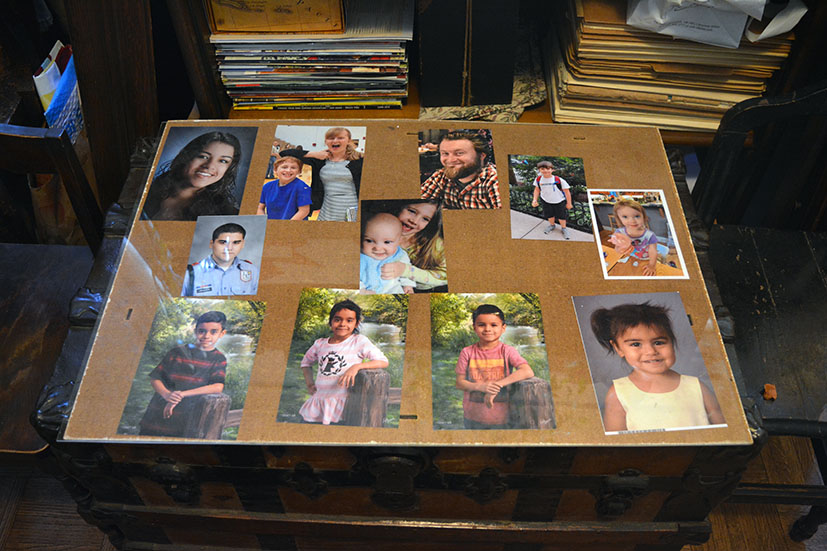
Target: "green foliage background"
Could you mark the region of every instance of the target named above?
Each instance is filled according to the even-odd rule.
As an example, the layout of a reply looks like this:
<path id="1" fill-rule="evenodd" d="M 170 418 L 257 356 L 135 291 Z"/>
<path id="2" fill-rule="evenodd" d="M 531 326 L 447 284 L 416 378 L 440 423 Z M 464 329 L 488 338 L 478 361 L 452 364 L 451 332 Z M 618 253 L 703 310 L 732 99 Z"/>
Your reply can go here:
<path id="1" fill-rule="evenodd" d="M 404 358 L 405 329 L 407 325 L 408 295 L 362 295 L 355 291 L 309 288 L 303 290 L 300 298 L 294 332 L 289 353 L 285 378 L 277 418 L 278 422 L 303 422 L 297 411 L 309 396 L 307 392 L 300 364 L 303 356 L 316 339 L 330 336 L 328 320 L 331 307 L 340 300 L 351 299 L 362 308 L 363 321 L 393 325 L 401 329 L 401 346 L 389 347 L 380 342 L 373 341 L 388 357 L 389 363 L 387 370 L 391 377 L 391 387 L 401 387 Z M 398 427 L 399 413 L 399 405 L 390 405 L 385 425 L 391 427 Z"/>
<path id="2" fill-rule="evenodd" d="M 577 201 L 578 195 L 585 194 L 587 189 L 582 158 L 537 156 L 529 155 L 509 156 L 509 165 L 512 172 L 509 182 L 510 208 L 542 219 L 542 206 L 532 207 L 532 201 L 534 188 L 533 183 L 539 173 L 535 165 L 542 160 L 550 161 L 554 167 L 554 174 L 566 180 L 571 187 L 573 207 L 569 212 L 568 225 L 589 233 L 593 231 L 587 197 Z M 517 175 L 519 181 L 513 177 Z"/>
<path id="3" fill-rule="evenodd" d="M 138 424 L 154 392 L 150 384 L 149 374 L 173 347 L 194 342 L 195 319 L 203 313 L 213 310 L 222 311 L 227 316 L 226 335 L 215 346 L 226 355 L 227 350 L 222 347 L 222 341 L 226 343 L 230 335 L 245 335 L 251 338 L 250 350 L 228 358 L 224 392 L 231 397 L 231 409 L 243 409 L 244 402 L 265 312 L 265 303 L 260 301 L 223 300 L 176 298 L 161 302 L 158 308 L 143 351 L 117 432 L 121 434 L 138 434 Z M 227 428 L 222 435 L 222 439 L 235 439 L 237 428 Z"/>
<path id="4" fill-rule="evenodd" d="M 478 341 L 472 327 L 471 315 L 474 309 L 481 304 L 494 304 L 502 309 L 508 326 L 528 326 L 536 329 L 542 344 L 538 346 L 523 346 L 529 344 L 507 333 L 500 339 L 505 343 L 516 347 L 532 368 L 537 377 L 549 380 L 548 357 L 544 342 L 543 324 L 539 298 L 535 293 L 502 293 L 498 294 L 431 294 L 432 391 L 434 429 L 463 429 L 462 391 L 456 389 L 455 367 L 459 353 L 463 347 L 472 345 Z"/>

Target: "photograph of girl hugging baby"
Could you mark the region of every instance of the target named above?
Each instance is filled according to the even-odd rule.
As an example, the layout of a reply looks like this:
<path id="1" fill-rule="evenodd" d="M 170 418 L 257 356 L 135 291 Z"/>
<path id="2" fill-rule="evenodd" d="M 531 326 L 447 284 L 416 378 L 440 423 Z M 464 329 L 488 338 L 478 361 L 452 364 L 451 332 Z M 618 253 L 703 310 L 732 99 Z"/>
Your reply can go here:
<path id="1" fill-rule="evenodd" d="M 404 339 L 402 328 L 406 325 L 407 299 L 398 300 L 390 295 L 371 297 L 357 295 L 356 291 L 325 289 L 306 289 L 302 292 L 279 410 L 278 421 L 329 425 L 398 426 L 399 403 L 390 404 L 390 387 L 401 388 Z"/>
<path id="2" fill-rule="evenodd" d="M 362 222 L 360 257 L 360 291 L 365 294 L 446 292 L 448 279 L 445 258 L 442 222 L 442 207 L 438 202 L 420 199 L 374 200 L 361 202 Z"/>
<path id="3" fill-rule="evenodd" d="M 725 421 L 678 293 L 650 293 L 637 295 L 609 295 L 573 298 L 586 354 L 602 417 L 605 432 L 676 430 L 726 425 Z"/>

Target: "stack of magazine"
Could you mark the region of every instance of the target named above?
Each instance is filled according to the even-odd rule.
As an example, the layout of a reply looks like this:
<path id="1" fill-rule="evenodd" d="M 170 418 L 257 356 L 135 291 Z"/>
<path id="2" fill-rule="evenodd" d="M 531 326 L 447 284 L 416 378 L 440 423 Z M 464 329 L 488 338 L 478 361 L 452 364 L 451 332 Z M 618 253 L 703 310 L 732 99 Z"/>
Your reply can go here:
<path id="1" fill-rule="evenodd" d="M 235 109 L 301 109 L 400 108 L 408 93 L 408 65 L 406 48 L 413 35 L 413 0 L 399 0 L 376 2 L 369 0 L 345 0 L 345 33 L 294 34 L 253 34 L 225 33 L 211 35 L 210 40 L 215 47 L 218 65 L 223 83 Z"/>
<path id="2" fill-rule="evenodd" d="M 611 124 L 653 125 L 670 130 L 715 131 L 724 112 L 739 102 L 760 95 L 765 91 L 767 82 L 788 56 L 793 38 L 791 33 L 754 43 L 744 39 L 736 50 L 678 39 L 626 25 L 626 0 L 568 0 L 556 5 L 554 28 L 547 45 L 547 79 L 553 119 L 560 122 Z"/>

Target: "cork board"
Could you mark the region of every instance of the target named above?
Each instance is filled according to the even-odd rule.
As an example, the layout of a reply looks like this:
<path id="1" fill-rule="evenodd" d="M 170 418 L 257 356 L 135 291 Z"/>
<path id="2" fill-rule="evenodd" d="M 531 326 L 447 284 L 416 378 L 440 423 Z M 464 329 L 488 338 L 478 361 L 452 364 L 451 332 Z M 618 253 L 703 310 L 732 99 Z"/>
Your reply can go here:
<path id="1" fill-rule="evenodd" d="M 332 122 L 296 121 L 185 121 L 168 123 L 92 344 L 63 439 L 71 441 L 379 445 L 601 446 L 749 444 L 751 439 L 658 132 L 652 128 L 597 127 L 493 123 L 353 120 Z M 308 130 L 338 126 L 361 130 L 356 143 L 364 155 L 355 221 L 266 220 L 264 233 L 248 237 L 261 255 L 255 266 L 258 286 L 219 296 L 182 297 L 188 265 L 211 236 L 196 235 L 196 225 L 216 227 L 208 221 L 151 219 L 142 213 L 156 173 L 183 144 L 180 133 L 201 134 L 218 127 L 247 136 L 235 175 L 238 211 L 222 213 L 217 222 L 256 215 L 272 154 L 300 144 L 279 138 L 279 126 Z M 428 151 L 421 139 L 449 130 L 479 130 L 485 137 L 498 166 L 501 208 L 441 210 L 448 291 L 376 296 L 359 295 L 361 219 L 376 205 L 419 198 L 424 180 L 422 154 Z M 714 396 L 724 421 L 676 430 L 604 430 L 606 375 L 596 376 L 598 362 L 625 360 L 611 350 L 600 353 L 578 317 L 577 304 L 612 305 L 622 302 L 656 302 L 663 295 L 672 317 L 682 319 L 675 329 L 677 364 L 689 353 L 702 383 Z M 593 209 L 592 227 L 569 225 L 580 237 L 566 240 L 558 229 L 544 234 L 543 215 L 534 216 L 534 231 L 517 232 L 512 202 L 531 202 L 531 183 L 517 176 L 519 165 L 538 160 L 571 161 L 572 179 L 604 194 L 613 191 L 655 197 L 668 215 L 668 252 L 679 250 L 680 277 L 606 277 L 598 239 L 608 234 Z M 368 316 L 363 322 L 383 326 L 392 337 L 371 336 L 388 361 L 390 392 L 378 427 L 303 423 L 297 408 L 308 395 L 300 363 L 314 328 L 328 329 L 327 309 L 332 302 L 350 298 L 357 302 Z M 171 344 L 195 343 L 193 318 L 203 312 L 227 309 L 234 340 L 243 343 L 230 354 L 228 335 L 220 334 L 215 349 L 226 351 L 226 394 L 233 394 L 229 417 L 218 436 L 199 439 L 139 435 L 135 426 L 153 392 L 147 372 Z M 482 338 L 471 329 L 470 310 L 483 303 L 493 303 L 504 310 L 508 329 L 501 337 L 520 353 L 513 369 L 529 364 L 538 382 L 541 423 L 535 428 L 465 428 L 464 391 L 456 388 L 453 369 L 462 348 Z M 303 149 L 322 149 L 325 144 L 318 140 Z M 314 299 L 323 306 L 308 314 Z M 177 337 L 168 334 L 175 318 Z M 178 145 L 165 147 L 178 133 Z"/>

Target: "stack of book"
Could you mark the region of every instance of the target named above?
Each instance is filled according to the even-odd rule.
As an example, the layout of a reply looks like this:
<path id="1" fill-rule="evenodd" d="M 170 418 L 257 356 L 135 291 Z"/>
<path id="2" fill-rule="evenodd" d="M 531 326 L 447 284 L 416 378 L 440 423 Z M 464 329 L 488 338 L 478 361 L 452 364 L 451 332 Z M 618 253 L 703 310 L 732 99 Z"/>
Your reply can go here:
<path id="1" fill-rule="evenodd" d="M 762 95 L 769 79 L 790 53 L 792 34 L 752 43 L 744 39 L 738 49 L 730 49 L 677 39 L 626 25 L 626 0 L 569 0 L 558 4 L 548 46 L 547 64 L 549 93 L 553 120 L 560 122 L 611 124 L 652 125 L 669 130 L 714 131 L 725 111 L 740 101 Z"/>
<path id="2" fill-rule="evenodd" d="M 288 109 L 399 108 L 407 96 L 408 80 L 407 43 L 413 38 L 413 0 L 396 0 L 382 3 L 369 0 L 345 0 L 345 29 L 343 33 L 246 33 L 213 33 L 209 39 L 215 48 L 221 78 L 235 109 Z"/>

